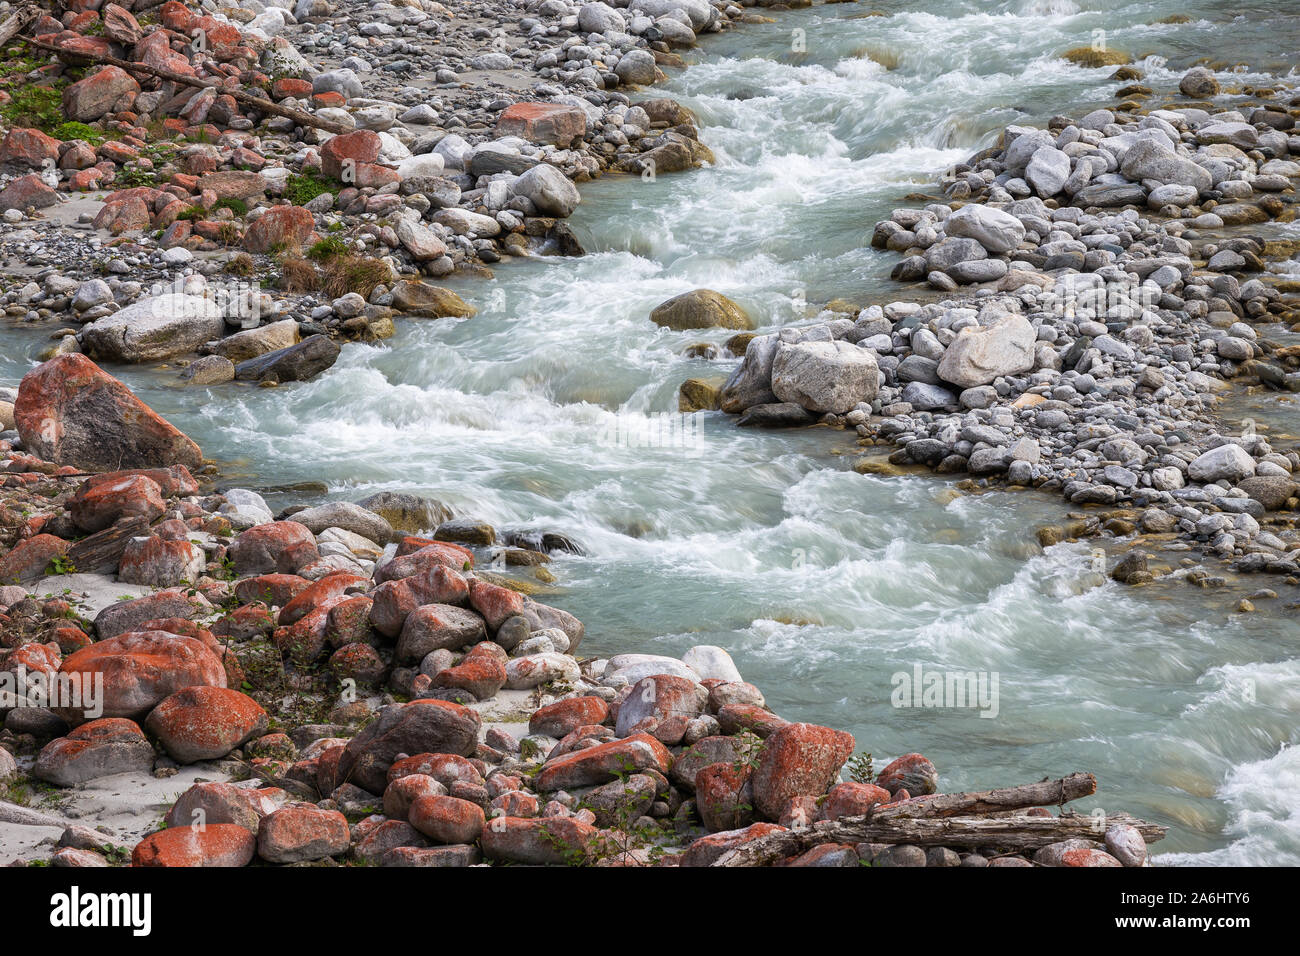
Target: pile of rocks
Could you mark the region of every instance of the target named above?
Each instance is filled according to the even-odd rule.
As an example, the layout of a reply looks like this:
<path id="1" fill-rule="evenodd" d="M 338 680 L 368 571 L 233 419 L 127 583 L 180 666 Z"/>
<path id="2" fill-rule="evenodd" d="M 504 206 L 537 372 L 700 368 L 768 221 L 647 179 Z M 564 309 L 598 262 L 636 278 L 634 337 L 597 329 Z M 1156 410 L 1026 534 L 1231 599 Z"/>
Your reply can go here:
<path id="1" fill-rule="evenodd" d="M 664 78 L 656 64 L 681 65 L 668 46 L 694 42 L 694 30 L 716 30 L 741 8 L 689 0 L 637 3 L 627 12 L 602 4 L 541 3 L 523 20 L 515 4 L 379 4 L 361 13 L 346 5 L 306 2 L 219 8 L 172 0 L 42 16 L 28 32 L 58 53 L 30 74 L 9 74 L 9 88 L 61 89 L 64 123 L 44 129 L 14 125 L 0 135 L 0 259 L 14 270 L 0 303 L 12 318 L 72 322 L 48 353 L 80 351 L 108 361 L 153 362 L 205 351 L 215 355 L 187 378 L 203 386 L 238 379 L 279 382 L 308 377 L 331 364 L 338 350 L 320 339 L 376 341 L 393 335 L 393 316 L 468 317 L 475 311 L 454 294 L 423 279 L 488 272 L 485 264 L 525 255 L 581 253 L 581 245 L 564 222 L 581 200 L 576 185 L 612 168 L 649 177 L 711 162 L 690 112 L 667 98 L 633 103 L 625 92 Z M 103 64 L 70 83 L 89 56 L 112 56 L 211 86 L 201 87 Z M 300 344 L 296 353 L 234 371 L 233 365 Z M 89 261 L 102 264 L 102 276 L 73 280 Z M 257 332 L 222 347 L 216 340 L 234 329 Z M 178 292 L 215 299 L 211 304 L 169 297 Z"/>
<path id="2" fill-rule="evenodd" d="M 1296 349 L 1271 340 L 1261 326 L 1300 320 L 1292 288 L 1265 269 L 1265 259 L 1294 253 L 1290 245 L 1239 232 L 1220 237 L 1218 229 L 1293 216 L 1300 138 L 1292 134 L 1295 107 L 1254 109 L 1248 123 L 1238 110 L 1160 109 L 1137 118 L 1099 109 L 1076 124 L 1062 116 L 1048 130 L 1008 127 L 1002 145 L 979 154 L 943 180 L 951 201 L 898 211 L 875 228 L 873 244 L 905 254 L 893 275 L 900 280 L 922 279 L 950 295 L 935 303 L 896 301 L 800 328 L 784 329 L 749 340 L 743 360 L 717 396 L 718 408 L 742 415 L 738 424 L 797 425 L 820 421 L 856 428 L 864 444 L 899 445 L 889 461 L 1060 491 L 1071 503 L 1116 506 L 1117 510 L 1041 533 L 1045 544 L 1070 536 L 1147 532 L 1172 550 L 1199 549 L 1234 561 L 1239 570 L 1300 574 L 1300 537 L 1294 527 L 1300 454 L 1273 446 L 1256 432 L 1228 433 L 1213 411 L 1229 380 L 1300 391 Z M 1124 563 L 1115 573 L 1132 584 L 1152 579 L 1141 561 Z M 859 470 L 885 471 L 884 462 L 867 458 Z"/>

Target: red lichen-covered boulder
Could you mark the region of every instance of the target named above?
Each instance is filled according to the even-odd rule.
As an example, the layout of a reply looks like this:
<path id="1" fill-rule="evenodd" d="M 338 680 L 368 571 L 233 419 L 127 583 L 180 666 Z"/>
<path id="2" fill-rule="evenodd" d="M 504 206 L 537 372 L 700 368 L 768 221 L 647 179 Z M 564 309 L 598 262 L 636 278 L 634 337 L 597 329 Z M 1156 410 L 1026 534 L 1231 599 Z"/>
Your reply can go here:
<path id="1" fill-rule="evenodd" d="M 107 65 L 64 89 L 62 101 L 63 109 L 67 119 L 85 123 L 94 122 L 113 112 L 129 109 L 140 90 L 140 85 L 130 74 L 116 66 Z"/>
<path id="2" fill-rule="evenodd" d="M 397 557 L 411 555 L 419 551 L 429 549 L 442 554 L 453 562 L 464 559 L 453 565 L 456 570 L 466 570 L 474 568 L 475 560 L 472 551 L 462 545 L 447 541 L 441 541 L 416 535 L 405 535 L 398 544 Z M 431 514 L 426 506 L 426 514 Z M 434 523 L 441 519 L 433 518 Z M 469 568 L 464 567 L 467 563 Z"/>
<path id="3" fill-rule="evenodd" d="M 752 770 L 748 767 L 725 763 L 716 763 L 700 769 L 695 776 L 696 805 L 701 818 L 710 832 L 727 831 L 745 827 L 753 822 Z"/>
<path id="4" fill-rule="evenodd" d="M 214 623 L 212 629 L 214 634 L 223 636 L 237 642 L 267 635 L 274 630 L 274 616 L 266 604 L 254 603 L 241 606 L 230 612 Z"/>
<path id="5" fill-rule="evenodd" d="M 485 815 L 481 807 L 469 801 L 449 796 L 433 796 L 419 797 L 409 808 L 408 819 L 411 825 L 434 842 L 440 844 L 471 844 L 479 838 L 485 823 Z"/>
<path id="6" fill-rule="evenodd" d="M 241 533 L 230 546 L 229 554 L 238 575 L 260 575 L 272 572 L 291 574 L 320 558 L 314 535 L 303 525 L 293 521 L 274 521 L 247 529 Z"/>
<path id="7" fill-rule="evenodd" d="M 277 810 L 263 819 L 257 838 L 257 853 L 264 860 L 274 863 L 292 863 L 322 859 L 346 852 L 350 844 L 350 832 L 346 817 L 338 811 L 325 810 L 309 804 L 292 804 Z"/>
<path id="8" fill-rule="evenodd" d="M 163 498 L 169 498 L 197 494 L 200 486 L 186 467 L 181 464 L 168 467 L 158 468 L 134 469 L 96 474 L 86 479 L 79 488 L 79 492 L 87 492 L 98 485 L 106 483 L 114 483 L 124 478 L 135 476 L 143 477 L 157 484 Z"/>
<path id="9" fill-rule="evenodd" d="M 341 181 L 356 184 L 356 170 L 362 164 L 372 164 L 377 162 L 382 144 L 380 138 L 376 132 L 369 130 L 358 130 L 353 132 L 334 136 L 325 143 L 320 150 L 322 169 L 325 174 Z"/>
<path id="10" fill-rule="evenodd" d="M 887 790 L 873 784 L 854 782 L 843 782 L 831 787 L 821 808 L 821 818 L 828 820 L 837 820 L 847 817 L 857 817 L 867 814 L 873 807 L 891 802 L 893 798 Z"/>
<path id="11" fill-rule="evenodd" d="M 423 774 L 411 774 L 392 780 L 383 793 L 383 810 L 385 815 L 396 820 L 408 820 L 409 810 L 416 800 L 426 797 L 445 796 L 447 792 L 446 787 L 430 776 Z"/>
<path id="12" fill-rule="evenodd" d="M 12 180 L 0 191 L 0 210 L 16 209 L 22 211 L 32 208 L 37 209 L 49 208 L 59 202 L 59 193 L 47 184 L 39 174 L 32 173 Z"/>
<path id="13" fill-rule="evenodd" d="M 73 653 L 62 664 L 60 673 L 87 689 L 102 680 L 104 698 L 102 702 L 104 716 L 136 718 L 144 716 L 164 699 L 180 690 L 198 685 L 222 688 L 226 687 L 226 675 L 220 660 L 199 640 L 158 631 L 125 633 L 91 645 Z M 66 719 L 77 719 L 77 714 L 59 709 Z"/>
<path id="14" fill-rule="evenodd" d="M 599 697 L 575 697 L 558 701 L 540 708 L 531 715 L 528 731 L 532 734 L 541 734 L 559 739 L 564 737 L 581 726 L 603 724 L 610 712 L 607 703 Z"/>
<path id="15" fill-rule="evenodd" d="M 301 248 L 309 244 L 315 228 L 315 221 L 311 211 L 300 206 L 281 205 L 272 207 L 254 221 L 244 234 L 243 245 L 249 252 L 266 253 L 279 249 L 284 250 Z"/>
<path id="16" fill-rule="evenodd" d="M 208 826 L 218 824 L 235 824 L 257 834 L 261 820 L 285 802 L 286 792 L 277 788 L 254 789 L 223 782 L 201 782 L 192 786 L 181 795 L 167 812 L 165 821 L 169 827 Z"/>
<path id="17" fill-rule="evenodd" d="M 776 822 L 787 829 L 798 830 L 807 828 L 819 819 L 820 813 L 819 798 L 811 795 L 801 794 L 790 798 L 785 805 Z"/>
<path id="18" fill-rule="evenodd" d="M 540 801 L 533 795 L 517 789 L 500 794 L 493 798 L 490 805 L 492 817 L 502 816 L 524 818 L 531 818 L 539 815 Z"/>
<path id="19" fill-rule="evenodd" d="M 387 787 L 387 772 L 399 754 L 446 753 L 469 757 L 476 751 L 481 720 L 475 710 L 453 703 L 432 698 L 387 706 L 348 743 L 339 761 L 339 776 L 378 795 Z"/>
<path id="20" fill-rule="evenodd" d="M 150 208 L 143 198 L 131 198 L 123 200 L 106 202 L 92 222 L 93 228 L 106 230 L 114 235 L 120 235 L 125 232 L 141 232 L 150 227 L 152 220 Z"/>
<path id="21" fill-rule="evenodd" d="M 41 459 L 94 471 L 134 468 L 167 467 L 178 464 L 192 470 L 202 464 L 202 455 L 197 445 L 138 399 L 125 385 L 102 370 L 82 354 L 63 354 L 37 367 L 21 380 L 13 417 L 26 449 Z"/>
<path id="22" fill-rule="evenodd" d="M 423 753 L 400 759 L 392 763 L 386 778 L 391 782 L 410 776 L 428 776 L 448 789 L 458 783 L 464 783 L 476 786 L 484 786 L 483 776 L 473 762 L 465 757 L 456 754 L 434 753 Z"/>
<path id="23" fill-rule="evenodd" d="M 550 144 L 566 148 L 585 135 L 587 122 L 586 114 L 581 108 L 561 104 L 542 102 L 516 102 L 500 112 L 497 123 L 497 135 L 502 136 L 517 136 L 539 145 Z"/>
<path id="24" fill-rule="evenodd" d="M 59 159 L 59 141 L 36 129 L 20 127 L 13 127 L 4 137 L 0 144 L 0 163 L 10 163 L 41 168 L 49 161 Z"/>
<path id="25" fill-rule="evenodd" d="M 126 46 L 132 46 L 142 38 L 143 34 L 142 28 L 134 16 L 123 7 L 113 3 L 106 3 L 100 12 L 105 37 Z"/>
<path id="26" fill-rule="evenodd" d="M 159 484 L 146 477 L 137 474 L 123 476 L 115 481 L 86 482 L 69 501 L 67 506 L 72 519 L 79 529 L 86 532 L 95 532 L 108 527 L 123 517 L 141 517 L 148 521 L 152 521 L 162 515 L 167 508 Z"/>
<path id="27" fill-rule="evenodd" d="M 497 817 L 487 823 L 480 836 L 480 845 L 485 856 L 489 859 L 537 865 L 573 865 L 583 862 L 589 858 L 599 833 L 595 826 L 573 817 L 554 816 L 538 818 Z"/>
<path id="28" fill-rule="evenodd" d="M 45 706 L 50 686 L 49 678 L 58 672 L 61 662 L 60 649 L 57 644 L 43 644 L 31 642 L 19 646 L 11 651 L 0 666 L 0 673 L 13 679 L 12 691 L 35 706 Z"/>
<path id="29" fill-rule="evenodd" d="M 457 688 L 467 691 L 480 700 L 490 699 L 505 685 L 507 653 L 497 645 L 490 642 L 484 642 L 475 646 L 459 665 L 439 671 L 433 678 L 432 686 L 442 688 Z"/>
<path id="30" fill-rule="evenodd" d="M 311 82 L 304 80 L 288 77 L 276 79 L 272 84 L 271 89 L 272 97 L 277 101 L 288 98 L 305 99 L 310 97 L 312 93 Z"/>
<path id="31" fill-rule="evenodd" d="M 463 605 L 469 596 L 469 586 L 464 577 L 457 572 L 440 564 L 428 570 L 403 579 L 384 582 L 371 593 L 372 601 L 371 622 L 377 631 L 390 638 L 398 637 L 409 614 L 419 607 L 430 604 Z"/>
<path id="32" fill-rule="evenodd" d="M 367 582 L 365 578 L 346 572 L 338 572 L 326 576 L 302 589 L 287 603 L 283 606 L 278 618 L 279 625 L 291 624 L 305 616 L 308 612 L 321 606 L 329 601 L 341 598 L 349 588 L 363 588 Z"/>
<path id="33" fill-rule="evenodd" d="M 385 853 L 380 864 L 386 867 L 419 867 L 458 868 L 478 865 L 483 858 L 478 847 L 467 845 L 450 845 L 434 847 L 399 847 Z"/>
<path id="34" fill-rule="evenodd" d="M 50 534 L 38 534 L 17 544 L 10 552 L 0 559 L 0 586 L 27 583 L 37 580 L 47 573 L 53 560 L 67 552 L 70 542 Z"/>
<path id="35" fill-rule="evenodd" d="M 1071 839 L 1043 846 L 1033 854 L 1033 862 L 1041 866 L 1094 868 L 1095 867 L 1123 867 L 1122 863 L 1101 848 L 1099 844 L 1083 839 Z"/>
<path id="36" fill-rule="evenodd" d="M 854 738 L 848 733 L 808 723 L 794 723 L 782 727 L 767 737 L 753 779 L 755 804 L 760 813 L 770 819 L 778 818 L 790 798 L 799 795 L 821 796 L 834 783 L 840 769 L 853 753 Z"/>
<path id="37" fill-rule="evenodd" d="M 243 579 L 235 584 L 234 593 L 241 604 L 251 604 L 259 601 L 268 606 L 284 607 L 297 595 L 311 586 L 312 582 L 295 574 L 269 573 Z"/>
<path id="38" fill-rule="evenodd" d="M 326 641 L 330 646 L 339 648 L 356 643 L 372 643 L 373 636 L 369 621 L 373 601 L 366 595 L 355 594 L 343 597 L 329 609 L 326 630 Z"/>
<path id="39" fill-rule="evenodd" d="M 714 833 L 694 841 L 681 856 L 679 865 L 687 867 L 696 867 L 709 866 L 731 850 L 746 843 L 772 833 L 785 831 L 784 828 L 774 824 L 759 822 L 742 829 Z"/>
<path id="40" fill-rule="evenodd" d="M 69 787 L 100 777 L 131 771 L 151 771 L 155 757 L 152 747 L 134 721 L 116 718 L 102 718 L 88 722 L 46 745 L 39 754 L 33 770 L 34 777 L 59 786 Z"/>
<path id="41" fill-rule="evenodd" d="M 494 633 L 507 618 L 523 613 L 525 604 L 523 595 L 516 591 L 477 578 L 470 582 L 469 603 L 485 620 L 489 629 Z"/>
<path id="42" fill-rule="evenodd" d="M 156 706 L 145 721 L 145 728 L 157 738 L 169 755 L 181 764 L 223 757 L 249 740 L 265 732 L 269 719 L 264 709 L 251 698 L 238 691 L 214 686 L 195 686 L 186 688 L 167 697 Z"/>
<path id="43" fill-rule="evenodd" d="M 745 704 L 727 704 L 720 708 L 716 715 L 723 733 L 727 735 L 734 735 L 744 732 L 750 732 L 761 738 L 767 738 L 783 727 L 788 726 L 788 722 L 760 706 Z"/>
<path id="44" fill-rule="evenodd" d="M 797 867 L 860 867 L 861 863 L 855 845 L 828 843 L 810 849 L 789 862 L 786 866 Z"/>
<path id="45" fill-rule="evenodd" d="M 396 647 L 397 658 L 401 661 L 419 661 L 433 651 L 441 649 L 454 650 L 483 641 L 487 635 L 483 620 L 479 615 L 467 609 L 440 603 L 432 603 L 413 608 L 404 619 Z M 388 610 L 398 608 L 397 602 L 393 601 Z M 370 614 L 373 620 L 375 613 L 372 605 Z"/>
<path id="46" fill-rule="evenodd" d="M 335 678 L 341 682 L 350 680 L 361 686 L 373 686 L 381 684 L 388 672 L 388 667 L 377 651 L 367 643 L 357 642 L 340 646 L 329 658 L 328 666 Z"/>
<path id="47" fill-rule="evenodd" d="M 452 543 L 430 542 L 405 554 L 400 546 L 396 557 L 377 568 L 373 576 L 377 584 L 408 577 L 429 570 L 437 564 L 459 572 L 473 567 L 472 553 Z M 402 542 L 421 542 L 425 540 L 406 537 Z"/>
<path id="48" fill-rule="evenodd" d="M 352 833 L 352 854 L 354 858 L 369 863 L 378 864 L 391 852 L 398 849 L 422 849 L 428 847 L 428 841 L 410 824 L 402 820 L 369 818 L 354 826 Z M 370 821 L 377 821 L 367 827 Z"/>
<path id="49" fill-rule="evenodd" d="M 305 664 L 316 660 L 325 654 L 330 613 L 336 603 L 343 601 L 342 596 L 330 599 L 290 625 L 278 628 L 273 632 L 272 639 L 279 651 L 297 662 Z"/>
<path id="50" fill-rule="evenodd" d="M 676 717 L 686 718 L 681 723 L 681 731 L 685 730 L 685 721 L 702 714 L 708 699 L 708 693 L 703 687 L 689 679 L 670 675 L 653 675 L 642 678 L 633 685 L 618 707 L 616 733 L 621 737 L 640 731 L 651 733 L 663 722 Z"/>
<path id="51" fill-rule="evenodd" d="M 203 827 L 185 826 L 168 828 L 145 837 L 135 848 L 132 854 L 132 866 L 145 867 L 242 867 L 250 863 L 255 855 L 257 844 L 256 836 L 244 827 L 233 824 L 215 823 Z"/>
<path id="52" fill-rule="evenodd" d="M 536 789 L 545 792 L 606 783 L 617 778 L 619 774 L 638 770 L 653 769 L 665 774 L 669 772 L 674 758 L 663 744 L 648 734 L 639 733 L 622 740 L 616 740 L 563 755 L 548 762 L 535 778 Z"/>
<path id="53" fill-rule="evenodd" d="M 900 757 L 888 764 L 880 773 L 875 781 L 877 786 L 895 794 L 901 789 L 906 789 L 911 796 L 918 796 L 937 793 L 938 783 L 938 773 L 933 763 L 919 753 L 911 753 Z"/>

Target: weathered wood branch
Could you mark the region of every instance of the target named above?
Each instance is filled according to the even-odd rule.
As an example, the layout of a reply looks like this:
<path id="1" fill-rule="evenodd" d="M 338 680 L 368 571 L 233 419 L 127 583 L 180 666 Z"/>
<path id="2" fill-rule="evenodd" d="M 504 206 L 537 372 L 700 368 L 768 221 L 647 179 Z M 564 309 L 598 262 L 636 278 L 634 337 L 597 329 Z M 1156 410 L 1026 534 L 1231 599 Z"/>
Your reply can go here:
<path id="1" fill-rule="evenodd" d="M 1095 776 L 1089 773 L 1073 773 L 1063 778 L 992 790 L 940 795 L 904 803 L 881 810 L 875 819 L 882 820 L 906 818 L 967 815 L 1019 810 L 1034 807 L 1058 805 L 1095 794 L 1098 788 Z"/>
<path id="2" fill-rule="evenodd" d="M 1097 828 L 1097 820 L 1088 815 L 1069 814 L 1060 817 L 1044 816 L 978 816 L 899 819 L 881 822 L 865 817 L 818 823 L 809 827 L 777 833 L 748 842 L 726 853 L 712 865 L 723 867 L 743 867 L 768 865 L 826 843 L 864 843 L 907 844 L 924 847 L 996 847 L 1016 851 L 1031 851 L 1060 841 L 1077 838 L 1099 841 L 1105 833 Z M 1167 828 L 1121 814 L 1110 814 L 1105 821 L 1105 827 L 1122 823 L 1135 827 L 1147 843 L 1163 839 Z"/>
<path id="3" fill-rule="evenodd" d="M 216 80 L 204 79 L 107 55 L 78 51 L 74 54 L 78 59 L 101 65 L 111 65 L 130 73 L 150 76 L 186 86 L 202 89 L 216 89 L 219 93 L 229 95 L 238 102 L 266 113 L 290 119 L 299 125 L 316 128 L 336 134 L 342 134 L 352 131 L 341 124 L 319 118 L 302 110 L 285 107 L 268 99 L 250 94 L 242 90 L 226 87 Z M 23 16 L 24 11 L 20 11 L 0 26 L 0 47 L 33 22 L 34 18 L 22 22 L 5 38 L 3 32 L 16 19 Z M 38 49 L 57 54 L 68 52 L 54 44 L 28 37 L 17 37 L 20 41 Z"/>
<path id="4" fill-rule="evenodd" d="M 1019 812 L 1034 807 L 1058 805 L 1096 793 L 1097 781 L 1092 774 L 1074 773 L 1062 778 L 1000 789 L 940 795 L 883 808 L 863 816 L 816 823 L 809 827 L 785 831 L 758 838 L 732 850 L 715 862 L 714 866 L 758 866 L 770 864 L 825 843 L 877 843 L 972 847 L 995 846 L 1011 849 L 1033 849 L 1073 837 L 1100 839 L 1092 816 L 1029 816 Z M 1165 828 L 1119 814 L 1107 817 L 1107 825 L 1121 821 L 1135 826 L 1148 843 L 1163 838 Z"/>
<path id="5" fill-rule="evenodd" d="M 2 47 L 15 37 L 37 21 L 41 15 L 41 11 L 37 8 L 30 6 L 24 6 L 9 16 L 0 26 L 0 47 Z"/>
<path id="6" fill-rule="evenodd" d="M 137 516 L 120 519 L 114 525 L 74 542 L 64 556 L 80 573 L 112 573 L 117 569 L 126 547 L 132 537 L 149 535 L 149 523 L 145 518 Z"/>

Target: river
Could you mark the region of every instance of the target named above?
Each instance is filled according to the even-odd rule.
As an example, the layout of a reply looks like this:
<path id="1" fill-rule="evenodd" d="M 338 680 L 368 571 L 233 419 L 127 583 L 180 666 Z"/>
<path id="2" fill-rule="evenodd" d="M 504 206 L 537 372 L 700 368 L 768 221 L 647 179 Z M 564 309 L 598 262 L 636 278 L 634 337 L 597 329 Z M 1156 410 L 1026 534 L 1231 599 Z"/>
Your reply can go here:
<path id="1" fill-rule="evenodd" d="M 684 357 L 686 346 L 728 336 L 660 330 L 646 318 L 656 304 L 689 288 L 710 287 L 741 301 L 762 327 L 811 320 L 804 305 L 842 296 L 862 305 L 904 297 L 887 276 L 898 256 L 869 248 L 872 225 L 944 167 L 989 144 L 1003 126 L 1114 103 L 1113 70 L 1077 68 L 1053 55 L 1098 39 L 1139 59 L 1148 85 L 1168 89 L 1196 58 L 1230 56 L 1261 70 L 1282 70 L 1296 58 L 1295 3 L 1150 2 L 1045 0 L 874 2 L 888 17 L 866 17 L 867 3 L 773 13 L 776 22 L 707 38 L 658 94 L 676 97 L 696 111 L 718 165 L 649 182 L 616 176 L 585 185 L 573 225 L 590 254 L 580 259 L 523 261 L 498 267 L 496 281 L 451 284 L 481 311 L 472 320 L 407 320 L 383 347 L 348 346 L 336 367 L 315 382 L 272 389 L 181 390 L 170 373 L 114 369 L 154 406 L 255 487 L 324 480 L 332 496 L 355 500 L 381 488 L 426 493 L 499 526 L 563 530 L 586 546 L 586 556 L 555 556 L 553 602 L 587 623 L 583 653 L 678 652 L 699 643 L 723 645 L 781 716 L 849 729 L 877 763 L 916 749 L 934 760 L 946 790 L 999 786 L 1082 770 L 1096 772 L 1102 793 L 1079 807 L 1123 810 L 1171 826 L 1157 863 L 1300 864 L 1300 714 L 1300 626 L 1285 605 L 1300 594 L 1272 577 L 1244 584 L 1278 590 L 1254 615 L 1234 612 L 1237 594 L 1170 581 L 1132 590 L 1094 574 L 1088 544 L 1037 547 L 1033 529 L 1066 514 L 1060 499 L 1029 491 L 954 496 L 949 479 L 856 475 L 853 434 L 817 428 L 786 433 L 740 430 L 722 413 L 698 413 L 669 441 L 655 441 L 652 425 L 676 425 L 676 387 L 687 377 L 725 377 L 735 361 Z M 996 707 L 894 707 L 896 675 L 973 672 L 997 679 Z M 17 379 L 39 344 L 32 334 L 0 358 L 0 379 Z M 1223 73 L 1224 85 L 1267 80 L 1262 73 Z M 1154 24 L 1170 14 L 1189 14 L 1191 23 Z"/>

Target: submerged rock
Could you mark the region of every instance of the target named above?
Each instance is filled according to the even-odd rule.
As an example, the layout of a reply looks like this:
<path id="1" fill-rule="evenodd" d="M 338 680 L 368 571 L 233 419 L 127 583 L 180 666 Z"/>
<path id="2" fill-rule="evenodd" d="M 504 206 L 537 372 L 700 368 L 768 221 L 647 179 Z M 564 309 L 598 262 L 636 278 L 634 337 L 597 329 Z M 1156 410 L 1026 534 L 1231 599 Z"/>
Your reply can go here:
<path id="1" fill-rule="evenodd" d="M 742 330 L 753 329 L 752 322 L 746 312 L 739 305 L 720 293 L 707 289 L 697 289 L 679 295 L 657 306 L 651 313 L 650 318 L 655 324 L 674 330 L 704 329 L 717 327 Z"/>

